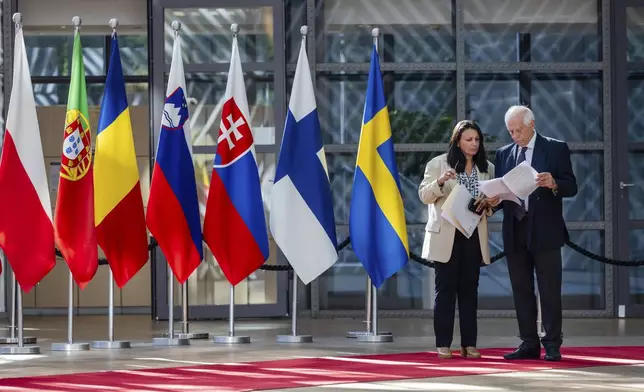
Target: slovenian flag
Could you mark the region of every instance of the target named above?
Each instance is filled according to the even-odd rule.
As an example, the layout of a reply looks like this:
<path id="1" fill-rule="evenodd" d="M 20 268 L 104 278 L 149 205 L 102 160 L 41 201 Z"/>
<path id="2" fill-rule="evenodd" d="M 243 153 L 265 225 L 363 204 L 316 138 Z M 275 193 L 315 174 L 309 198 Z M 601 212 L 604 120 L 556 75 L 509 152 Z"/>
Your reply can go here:
<path id="1" fill-rule="evenodd" d="M 13 81 L 0 163 L 0 246 L 4 251 L 20 286 L 27 293 L 55 267 L 54 231 L 52 221 L 52 211 L 40 133 L 27 57 L 21 24 L 16 29 L 14 55 Z"/>
<path id="2" fill-rule="evenodd" d="M 261 192 L 259 173 L 255 155 L 253 133 L 251 129 L 249 112 L 236 35 L 233 39 L 231 59 L 223 107 L 212 176 L 204 221 L 204 238 L 227 279 L 234 286 L 243 280 L 260 267 L 269 256 L 268 239 Z"/>
<path id="3" fill-rule="evenodd" d="M 198 266 L 203 258 L 202 237 L 195 175 L 192 154 L 188 107 L 185 94 L 185 78 L 182 59 L 180 37 L 175 37 L 172 60 L 168 82 L 160 133 L 151 183 L 146 217 L 149 230 L 158 243 L 179 283 L 183 284 Z"/>
<path id="4" fill-rule="evenodd" d="M 331 190 L 327 170 L 312 80 L 305 48 L 305 40 L 302 40 L 286 121 L 274 182 L 271 192 L 271 216 L 270 223 L 271 231 L 276 242 L 301 280 L 307 284 L 322 274 L 336 262 L 338 258 L 334 215 Z"/>
<path id="5" fill-rule="evenodd" d="M 148 259 L 147 231 L 133 136 L 117 37 L 114 31 L 111 40 L 111 54 L 99 121 L 96 144 L 94 176 L 95 218 L 98 243 L 105 253 L 117 285 L 121 288 L 144 266 Z"/>

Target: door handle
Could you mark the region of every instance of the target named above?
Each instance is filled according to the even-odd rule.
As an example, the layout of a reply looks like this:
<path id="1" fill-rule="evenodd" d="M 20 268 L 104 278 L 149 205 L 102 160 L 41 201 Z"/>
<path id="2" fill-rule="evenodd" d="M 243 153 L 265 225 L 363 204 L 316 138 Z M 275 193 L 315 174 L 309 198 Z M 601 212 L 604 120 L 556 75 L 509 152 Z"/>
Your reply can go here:
<path id="1" fill-rule="evenodd" d="M 620 185 L 619 183 L 620 189 L 624 189 L 626 187 L 632 187 L 636 184 L 630 183 L 625 183 L 622 181 L 620 181 Z"/>

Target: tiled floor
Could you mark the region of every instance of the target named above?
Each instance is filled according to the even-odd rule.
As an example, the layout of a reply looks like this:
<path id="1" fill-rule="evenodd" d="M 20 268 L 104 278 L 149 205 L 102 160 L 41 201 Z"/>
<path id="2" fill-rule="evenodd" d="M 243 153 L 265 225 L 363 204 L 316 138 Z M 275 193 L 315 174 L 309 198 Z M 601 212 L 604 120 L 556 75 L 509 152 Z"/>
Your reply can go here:
<path id="1" fill-rule="evenodd" d="M 131 340 L 133 349 L 103 351 L 97 350 L 75 353 L 51 352 L 51 343 L 67 341 L 67 319 L 63 317 L 30 317 L 25 320 L 25 336 L 36 336 L 42 353 L 37 356 L 0 356 L 0 378 L 108 370 L 153 368 L 226 362 L 236 362 L 294 358 L 300 356 L 331 356 L 373 353 L 414 352 L 434 349 L 434 343 L 431 319 L 380 319 L 380 329 L 394 332 L 394 342 L 382 344 L 361 343 L 344 337 L 347 331 L 359 330 L 364 327 L 360 320 L 344 319 L 300 320 L 299 332 L 314 335 L 314 343 L 297 345 L 275 343 L 276 335 L 290 333 L 289 320 L 248 320 L 236 322 L 236 334 L 251 336 L 251 343 L 233 346 L 217 345 L 208 340 L 192 341 L 190 346 L 169 348 L 153 347 L 152 338 L 167 330 L 167 322 L 157 323 L 144 316 L 116 316 L 115 338 Z M 315 389 L 356 391 L 391 390 L 489 391 L 567 390 L 580 389 L 585 391 L 598 390 L 629 391 L 644 390 L 644 366 L 619 366 L 618 367 L 477 376 L 459 377 L 336 386 Z M 564 345 L 576 346 L 644 345 L 644 319 L 567 319 L 564 323 Z M 483 319 L 479 321 L 479 347 L 514 347 L 518 342 L 516 335 L 516 320 L 509 319 Z M 82 316 L 75 319 L 74 336 L 76 342 L 89 342 L 107 338 L 106 317 Z M 227 334 L 228 323 L 223 322 L 193 322 L 190 331 L 207 332 L 212 336 Z M 453 348 L 459 345 L 457 326 Z M 306 391 L 314 389 L 304 388 L 296 391 Z"/>

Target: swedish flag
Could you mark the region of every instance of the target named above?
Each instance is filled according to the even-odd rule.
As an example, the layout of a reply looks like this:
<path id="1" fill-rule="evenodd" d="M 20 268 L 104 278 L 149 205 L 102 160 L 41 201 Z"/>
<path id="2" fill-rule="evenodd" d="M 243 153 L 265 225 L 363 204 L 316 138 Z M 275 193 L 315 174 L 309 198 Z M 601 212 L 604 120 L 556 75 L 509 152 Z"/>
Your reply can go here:
<path id="1" fill-rule="evenodd" d="M 352 247 L 376 287 L 380 287 L 384 281 L 404 267 L 409 258 L 408 236 L 391 131 L 376 46 L 374 46 L 371 58 L 371 64 L 367 88 L 362 129 L 359 143 L 350 210 L 350 220 L 349 225 Z"/>

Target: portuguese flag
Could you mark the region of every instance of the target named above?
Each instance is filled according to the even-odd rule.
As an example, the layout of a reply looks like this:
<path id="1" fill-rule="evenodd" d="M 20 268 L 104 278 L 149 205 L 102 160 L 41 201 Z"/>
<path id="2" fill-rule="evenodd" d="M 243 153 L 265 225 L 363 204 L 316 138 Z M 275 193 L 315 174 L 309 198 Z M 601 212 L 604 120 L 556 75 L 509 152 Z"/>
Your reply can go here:
<path id="1" fill-rule="evenodd" d="M 98 249 L 94 218 L 94 201 L 91 132 L 89 120 L 85 76 L 80 36 L 76 30 L 74 39 L 70 88 L 68 98 L 58 192 L 56 203 L 54 222 L 56 244 L 67 263 L 74 279 L 82 290 L 94 276 L 98 266 Z"/>

